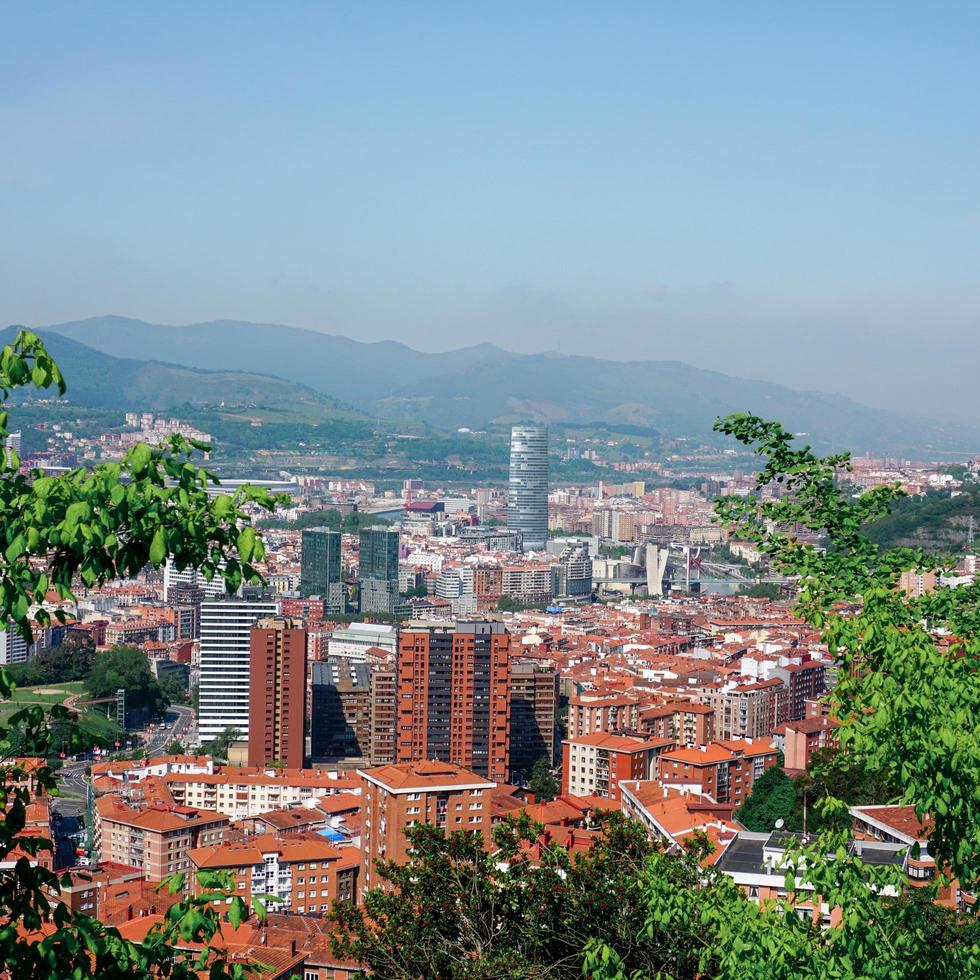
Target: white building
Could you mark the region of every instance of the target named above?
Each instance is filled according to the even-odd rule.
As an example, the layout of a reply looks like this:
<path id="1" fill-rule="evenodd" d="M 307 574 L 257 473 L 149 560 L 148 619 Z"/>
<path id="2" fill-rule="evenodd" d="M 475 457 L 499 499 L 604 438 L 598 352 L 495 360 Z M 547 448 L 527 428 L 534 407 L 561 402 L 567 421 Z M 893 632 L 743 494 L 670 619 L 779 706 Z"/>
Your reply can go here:
<path id="1" fill-rule="evenodd" d="M 396 652 L 398 636 L 396 627 L 389 625 L 370 623 L 351 623 L 348 627 L 335 630 L 328 642 L 328 657 L 339 658 L 361 662 L 367 661 L 366 651 L 373 647 L 382 649 L 394 656 Z"/>
<path id="2" fill-rule="evenodd" d="M 249 688 L 250 632 L 257 620 L 278 615 L 280 606 L 275 599 L 206 599 L 201 606 L 200 633 L 200 675 L 198 724 L 200 741 L 204 743 L 215 738 L 229 727 L 237 729 L 242 739 L 247 738 L 249 723 Z"/>
<path id="3" fill-rule="evenodd" d="M 206 597 L 219 597 L 227 594 L 225 583 L 223 578 L 219 573 L 209 582 L 203 573 L 193 568 L 178 570 L 168 558 L 164 568 L 164 602 L 168 602 L 170 598 L 170 590 L 176 586 L 195 587 Z"/>
<path id="4" fill-rule="evenodd" d="M 7 665 L 23 663 L 29 659 L 30 651 L 28 645 L 12 623 L 8 623 L 6 629 L 0 632 L 0 665 Z"/>

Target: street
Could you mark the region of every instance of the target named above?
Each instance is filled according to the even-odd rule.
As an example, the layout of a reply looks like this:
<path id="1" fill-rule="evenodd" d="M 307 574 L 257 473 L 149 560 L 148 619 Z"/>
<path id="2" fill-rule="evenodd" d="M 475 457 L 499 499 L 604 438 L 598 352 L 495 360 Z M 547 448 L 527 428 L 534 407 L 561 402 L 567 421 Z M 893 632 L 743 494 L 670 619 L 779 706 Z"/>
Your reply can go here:
<path id="1" fill-rule="evenodd" d="M 77 761 L 66 761 L 59 773 L 59 785 L 63 795 L 54 799 L 53 804 L 57 811 L 67 817 L 77 817 L 85 811 L 88 780 L 86 776 L 86 769 L 92 764 L 92 760 Z M 194 719 L 193 711 L 189 706 L 173 705 L 167 709 L 163 723 L 154 731 L 143 736 L 143 746 L 148 757 L 162 754 L 168 744 L 176 739 L 183 741 L 192 728 Z"/>

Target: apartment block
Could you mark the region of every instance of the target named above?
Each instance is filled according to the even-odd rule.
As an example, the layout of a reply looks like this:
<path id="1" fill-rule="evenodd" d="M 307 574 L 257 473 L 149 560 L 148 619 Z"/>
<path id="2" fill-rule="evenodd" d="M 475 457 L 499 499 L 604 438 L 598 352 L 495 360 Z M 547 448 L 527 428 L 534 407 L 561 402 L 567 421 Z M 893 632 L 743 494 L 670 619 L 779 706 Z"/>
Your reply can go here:
<path id="1" fill-rule="evenodd" d="M 521 775 L 526 778 L 537 760 L 544 757 L 551 764 L 555 762 L 559 689 L 559 678 L 556 668 L 532 662 L 513 662 L 510 671 L 510 766 L 514 779 Z"/>
<path id="2" fill-rule="evenodd" d="M 220 843 L 229 833 L 229 817 L 222 813 L 180 805 L 165 805 L 131 806 L 115 795 L 96 800 L 95 831 L 95 847 L 103 860 L 141 869 L 147 880 L 158 882 L 173 874 L 188 871 L 188 854 L 193 848 Z"/>
<path id="3" fill-rule="evenodd" d="M 730 803 L 736 807 L 744 803 L 750 794 L 755 780 L 766 770 L 778 763 L 778 751 L 769 743 L 742 741 L 717 741 L 696 749 L 679 749 L 663 753 L 658 760 L 657 777 L 663 785 L 693 792 L 706 796 L 716 803 Z"/>
<path id="4" fill-rule="evenodd" d="M 363 871 L 360 890 L 383 886 L 374 866 L 377 861 L 384 860 L 405 863 L 409 857 L 409 842 L 405 835 L 406 829 L 417 824 L 428 823 L 447 832 L 464 830 L 481 834 L 486 846 L 490 847 L 491 815 L 491 795 L 497 784 L 456 765 L 438 761 L 419 761 L 379 767 L 358 771 L 365 784 L 362 829 Z"/>
<path id="5" fill-rule="evenodd" d="M 361 849 L 351 847 L 337 848 L 316 833 L 302 832 L 280 837 L 272 834 L 258 834 L 240 840 L 197 848 L 189 852 L 191 890 L 195 895 L 203 890 L 198 881 L 199 871 L 222 871 L 231 873 L 236 893 L 248 903 L 255 897 L 273 897 L 280 900 L 270 909 L 275 911 L 302 914 L 327 912 L 334 900 L 357 901 L 357 881 L 363 858 Z"/>
<path id="6" fill-rule="evenodd" d="M 569 701 L 567 729 L 570 737 L 577 737 L 602 732 L 612 732 L 623 729 L 630 730 L 637 730 L 641 728 L 641 716 L 651 702 L 628 694 L 597 694 L 586 692 L 571 697 Z"/>
<path id="7" fill-rule="evenodd" d="M 839 723 L 828 717 L 817 717 L 788 722 L 780 729 L 783 741 L 784 767 L 788 770 L 808 770 L 813 755 L 816 751 L 836 745 Z"/>
<path id="8" fill-rule="evenodd" d="M 672 739 L 679 748 L 697 748 L 713 740 L 715 711 L 711 706 L 685 701 L 675 701 L 653 707 L 640 712 L 637 728 L 655 737 Z"/>
<path id="9" fill-rule="evenodd" d="M 366 663 L 329 658 L 312 664 L 311 687 L 311 760 L 315 763 L 333 763 L 351 761 L 363 765 L 370 757 L 372 738 L 372 705 L 371 667 Z"/>
<path id="10" fill-rule="evenodd" d="M 593 734 L 563 740 L 562 790 L 564 794 L 579 796 L 597 796 L 616 800 L 620 799 L 620 781 L 651 779 L 656 772 L 657 760 L 661 753 L 674 747 L 672 739 L 658 739 L 636 734 L 598 732 Z"/>
<path id="11" fill-rule="evenodd" d="M 249 727 L 250 671 L 251 630 L 258 620 L 276 616 L 279 610 L 274 599 L 237 597 L 230 599 L 211 599 L 203 601 L 201 608 L 200 670 L 198 728 L 202 744 L 215 739 L 228 728 L 234 728 L 247 740 Z"/>
<path id="12" fill-rule="evenodd" d="M 702 689 L 701 700 L 714 710 L 714 734 L 717 739 L 763 739 L 771 735 L 775 728 L 786 720 L 786 688 L 781 679 L 774 678 L 766 681 L 759 681 L 745 684 L 707 685 Z"/>
<path id="13" fill-rule="evenodd" d="M 302 768 L 305 755 L 305 740 L 306 631 L 287 618 L 261 620 L 252 628 L 250 636 L 250 665 L 248 765 L 261 767 L 273 762 L 292 768 Z"/>
<path id="14" fill-rule="evenodd" d="M 212 809 L 227 815 L 236 821 L 257 816 L 270 810 L 305 803 L 324 796 L 359 789 L 350 776 L 335 771 L 285 769 L 281 770 L 260 770 L 242 767 L 223 767 L 214 773 L 173 773 L 164 777 L 166 787 L 176 804 Z"/>
<path id="15" fill-rule="evenodd" d="M 439 622 L 410 624 L 400 635 L 397 675 L 396 756 L 399 762 L 437 760 L 461 766 L 487 778 L 505 782 L 509 773 L 510 683 L 509 666 L 511 639 L 502 622 L 495 621 L 461 621 L 455 624 Z"/>

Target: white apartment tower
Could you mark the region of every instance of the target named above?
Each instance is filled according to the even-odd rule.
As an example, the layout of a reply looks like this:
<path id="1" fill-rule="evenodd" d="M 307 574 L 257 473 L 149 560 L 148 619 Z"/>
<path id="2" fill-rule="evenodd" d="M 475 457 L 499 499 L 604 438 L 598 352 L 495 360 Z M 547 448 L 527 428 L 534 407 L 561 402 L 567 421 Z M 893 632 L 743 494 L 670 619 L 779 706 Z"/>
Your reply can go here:
<path id="1" fill-rule="evenodd" d="M 280 613 L 277 600 L 267 598 L 253 599 L 242 597 L 206 599 L 201 605 L 200 628 L 200 677 L 198 722 L 200 742 L 204 743 L 218 737 L 228 726 L 237 729 L 242 739 L 247 739 L 249 724 L 249 678 L 251 629 L 259 619 L 274 617 Z"/>

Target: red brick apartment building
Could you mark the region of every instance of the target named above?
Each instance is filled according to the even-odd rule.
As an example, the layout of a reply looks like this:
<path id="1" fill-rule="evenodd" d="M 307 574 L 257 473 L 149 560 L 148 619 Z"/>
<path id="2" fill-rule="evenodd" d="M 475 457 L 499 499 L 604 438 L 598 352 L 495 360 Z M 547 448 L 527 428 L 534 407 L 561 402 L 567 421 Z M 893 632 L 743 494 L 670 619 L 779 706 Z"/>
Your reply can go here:
<path id="1" fill-rule="evenodd" d="M 448 832 L 463 830 L 482 834 L 487 847 L 490 843 L 491 821 L 491 798 L 496 784 L 456 765 L 438 761 L 421 761 L 382 766 L 358 772 L 364 781 L 362 823 L 363 872 L 361 876 L 361 892 L 383 884 L 374 867 L 378 859 L 406 863 L 410 852 L 405 830 L 416 824 L 429 823 Z"/>
<path id="2" fill-rule="evenodd" d="M 104 861 L 140 868 L 148 880 L 158 882 L 171 875 L 189 870 L 188 855 L 193 848 L 221 842 L 227 835 L 230 822 L 228 817 L 221 813 L 176 805 L 131 806 L 116 796 L 106 796 L 96 800 L 96 817 L 95 840 L 97 850 Z"/>
<path id="3" fill-rule="evenodd" d="M 280 837 L 272 834 L 253 835 L 238 841 L 230 841 L 191 850 L 189 856 L 193 893 L 203 891 L 197 879 L 200 871 L 225 871 L 233 874 L 235 891 L 248 903 L 253 897 L 274 896 L 282 900 L 273 907 L 279 911 L 300 913 L 326 912 L 334 900 L 356 901 L 358 876 L 362 862 L 362 850 L 352 847 L 337 848 L 314 832 L 297 832 Z"/>
<path id="4" fill-rule="evenodd" d="M 783 736 L 784 768 L 788 770 L 808 770 L 814 751 L 837 745 L 837 731 L 839 723 L 828 717 L 810 717 L 797 721 L 787 722 L 777 730 L 777 735 Z"/>
<path id="5" fill-rule="evenodd" d="M 680 749 L 663 753 L 658 760 L 658 779 L 663 785 L 687 789 L 708 797 L 717 803 L 730 803 L 737 807 L 744 802 L 751 792 L 755 779 L 778 761 L 778 751 L 772 745 L 745 741 L 716 741 L 698 749 Z"/>
<path id="6" fill-rule="evenodd" d="M 298 627 L 290 619 L 264 619 L 251 629 L 250 640 L 248 763 L 251 766 L 263 767 L 275 761 L 289 768 L 301 768 L 304 764 L 306 701 L 306 630 Z"/>
<path id="7" fill-rule="evenodd" d="M 492 780 L 507 781 L 509 765 L 510 691 L 509 663 L 512 640 L 501 621 L 465 621 L 411 624 L 400 632 L 398 652 L 396 720 L 396 758 L 399 763 L 434 759 L 449 762 Z"/>
<path id="8" fill-rule="evenodd" d="M 638 728 L 652 736 L 663 739 L 672 739 L 677 746 L 683 748 L 698 748 L 711 742 L 714 737 L 714 710 L 711 706 L 684 701 L 675 701 L 649 708 L 640 713 Z"/>
<path id="9" fill-rule="evenodd" d="M 659 739 L 637 734 L 598 732 L 592 734 L 566 739 L 563 743 L 562 793 L 577 796 L 594 796 L 616 800 L 620 799 L 619 785 L 621 781 L 650 779 L 655 773 L 659 754 L 674 747 L 673 739 Z"/>

